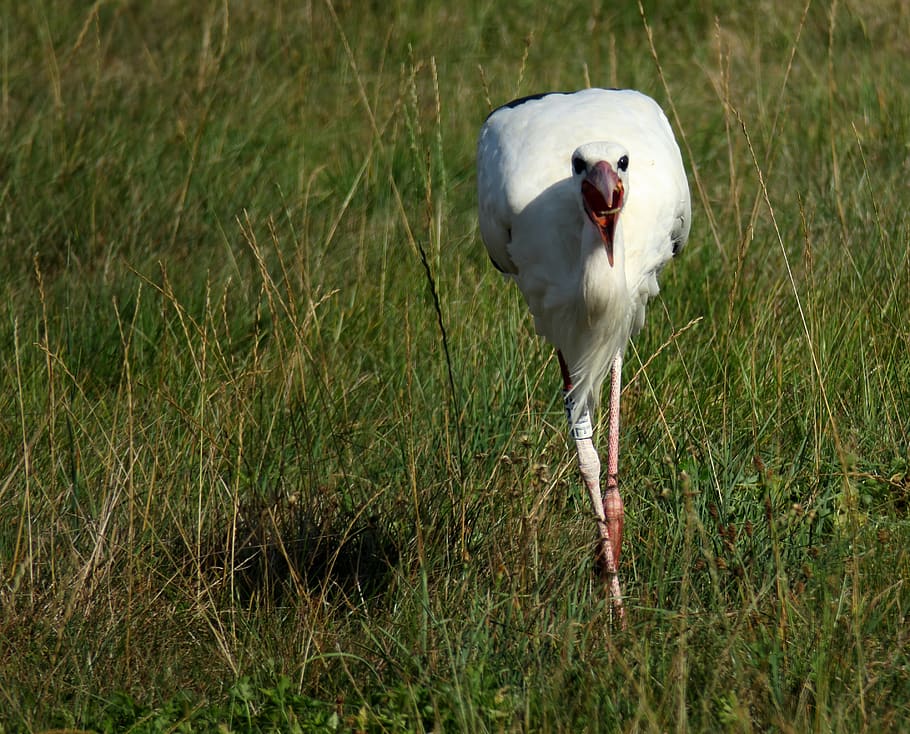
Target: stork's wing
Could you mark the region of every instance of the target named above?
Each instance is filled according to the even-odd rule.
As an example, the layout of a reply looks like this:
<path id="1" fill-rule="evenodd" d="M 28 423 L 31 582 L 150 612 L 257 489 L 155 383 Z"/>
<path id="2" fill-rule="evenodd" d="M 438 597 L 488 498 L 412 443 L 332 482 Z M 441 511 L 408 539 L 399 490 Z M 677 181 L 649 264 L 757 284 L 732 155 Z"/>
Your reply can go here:
<path id="1" fill-rule="evenodd" d="M 578 218 L 580 211 L 559 212 L 563 202 L 552 200 L 546 206 L 550 221 L 531 224 L 523 214 L 530 203 L 553 186 L 561 184 L 560 199 L 567 198 L 571 208 L 571 191 L 567 187 L 571 173 L 570 156 L 579 143 L 572 143 L 576 138 L 585 143 L 584 133 L 568 134 L 564 127 L 571 117 L 566 115 L 565 103 L 577 96 L 560 93 L 550 93 L 517 99 L 493 111 L 483 125 L 478 142 L 477 165 L 480 230 L 491 259 L 500 270 L 512 275 L 518 275 L 522 262 L 542 264 L 536 255 L 557 259 L 559 247 L 550 237 L 550 253 L 539 249 L 545 234 L 540 225 L 552 235 L 559 227 L 561 218 Z M 528 239 L 527 229 L 534 231 Z"/>
<path id="2" fill-rule="evenodd" d="M 479 223 L 480 231 L 491 261 L 502 272 L 513 275 L 518 272 L 507 249 L 511 241 L 512 219 L 515 213 L 508 204 L 506 172 L 503 167 L 502 154 L 498 138 L 486 124 L 482 130 L 479 141 L 477 160 Z"/>

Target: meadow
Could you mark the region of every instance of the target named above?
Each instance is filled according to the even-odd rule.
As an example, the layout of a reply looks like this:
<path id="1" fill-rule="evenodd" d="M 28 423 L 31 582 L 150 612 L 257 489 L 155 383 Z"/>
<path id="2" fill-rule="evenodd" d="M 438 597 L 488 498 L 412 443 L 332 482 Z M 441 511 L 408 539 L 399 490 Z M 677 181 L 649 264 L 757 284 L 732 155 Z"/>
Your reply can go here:
<path id="1" fill-rule="evenodd" d="M 910 11 L 903 1 L 626 3 L 364 0 L 24 3 L 3 0 L 0 30 L 0 731 L 645 731 L 900 731 L 910 726 L 910 213 Z M 522 94 L 589 86 L 638 87 L 664 105 L 682 147 L 694 203 L 690 244 L 664 272 L 646 327 L 626 353 L 620 480 L 627 508 L 623 568 L 629 629 L 618 630 L 593 566 L 594 530 L 567 436 L 554 353 L 537 338 L 520 294 L 491 267 L 477 230 L 474 160 L 477 131 L 490 109 Z"/>

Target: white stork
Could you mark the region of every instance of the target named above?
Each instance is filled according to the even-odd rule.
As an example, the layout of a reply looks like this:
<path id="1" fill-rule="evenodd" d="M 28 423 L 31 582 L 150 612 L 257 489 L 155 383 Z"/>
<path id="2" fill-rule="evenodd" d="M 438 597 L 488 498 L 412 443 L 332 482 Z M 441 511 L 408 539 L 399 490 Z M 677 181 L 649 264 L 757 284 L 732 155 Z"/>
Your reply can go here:
<path id="1" fill-rule="evenodd" d="M 552 93 L 520 98 L 496 109 L 487 118 L 480 132 L 477 157 L 480 232 L 494 265 L 517 283 L 532 313 L 537 332 L 556 347 L 563 379 L 567 417 L 577 450 L 580 472 L 591 499 L 601 539 L 597 558 L 610 586 L 614 608 L 625 625 L 618 571 L 623 525 L 623 504 L 618 489 L 619 403 L 623 354 L 629 339 L 643 327 L 647 300 L 658 293 L 658 275 L 666 263 L 680 251 L 688 239 L 691 215 L 690 196 L 681 154 L 668 121 L 656 101 L 634 90 L 587 89 L 573 93 Z M 592 441 L 591 411 L 595 409 L 606 373 L 612 372 L 609 412 L 609 440 L 605 497 L 600 489 L 600 461 Z"/>

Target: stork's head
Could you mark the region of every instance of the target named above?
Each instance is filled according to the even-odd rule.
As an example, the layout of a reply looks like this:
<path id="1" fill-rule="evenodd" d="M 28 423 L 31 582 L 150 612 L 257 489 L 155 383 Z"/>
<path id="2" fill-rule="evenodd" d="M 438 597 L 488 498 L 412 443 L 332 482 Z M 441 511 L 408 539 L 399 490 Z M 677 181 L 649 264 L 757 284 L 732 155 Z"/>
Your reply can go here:
<path id="1" fill-rule="evenodd" d="M 598 231 L 603 242 L 610 266 L 614 264 L 614 240 L 618 220 L 625 201 L 628 183 L 629 154 L 625 147 L 616 143 L 596 142 L 579 146 L 572 155 L 571 162 L 573 177 L 579 188 L 581 203 L 585 216 Z"/>

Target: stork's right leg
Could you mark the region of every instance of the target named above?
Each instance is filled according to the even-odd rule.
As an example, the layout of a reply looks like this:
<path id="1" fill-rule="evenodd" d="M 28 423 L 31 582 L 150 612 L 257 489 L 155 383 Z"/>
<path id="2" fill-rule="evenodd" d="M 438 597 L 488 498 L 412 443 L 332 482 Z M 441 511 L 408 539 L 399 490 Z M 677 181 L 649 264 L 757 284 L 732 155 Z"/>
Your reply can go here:
<path id="1" fill-rule="evenodd" d="M 593 442 L 593 428 L 587 408 L 574 425 L 571 425 L 572 399 L 569 394 L 572 387 L 570 371 L 561 353 L 557 351 L 564 384 L 564 392 L 567 416 L 570 420 L 570 430 L 575 441 L 580 472 L 591 502 L 597 524 L 599 541 L 598 556 L 600 564 L 610 588 L 611 599 L 622 628 L 627 628 L 618 573 L 617 557 L 613 548 L 619 548 L 615 541 L 611 542 L 609 526 L 600 486 L 600 475 L 601 463 Z M 615 483 L 615 468 L 611 468 L 613 478 Z"/>
<path id="2" fill-rule="evenodd" d="M 621 351 L 614 358 L 611 370 L 611 384 L 608 414 L 609 430 L 608 443 L 606 493 L 604 501 L 604 508 L 610 537 L 613 549 L 613 557 L 618 568 L 620 560 L 624 520 L 624 504 L 618 488 L 618 466 L 620 415 L 621 373 L 623 358 Z"/>

